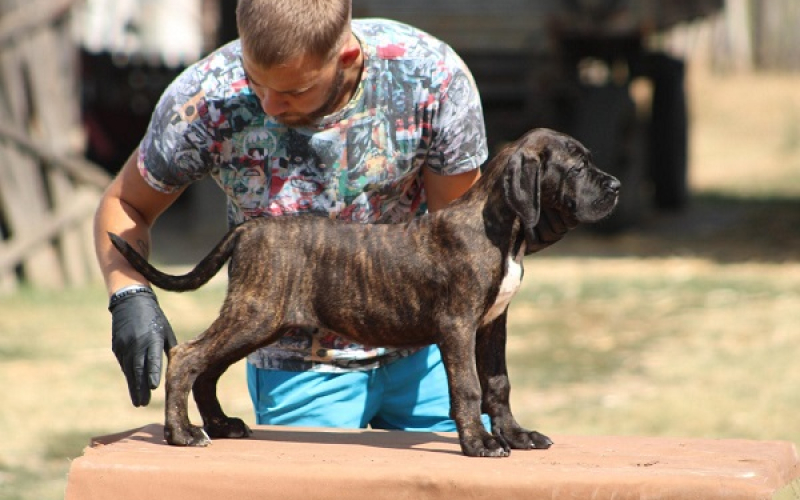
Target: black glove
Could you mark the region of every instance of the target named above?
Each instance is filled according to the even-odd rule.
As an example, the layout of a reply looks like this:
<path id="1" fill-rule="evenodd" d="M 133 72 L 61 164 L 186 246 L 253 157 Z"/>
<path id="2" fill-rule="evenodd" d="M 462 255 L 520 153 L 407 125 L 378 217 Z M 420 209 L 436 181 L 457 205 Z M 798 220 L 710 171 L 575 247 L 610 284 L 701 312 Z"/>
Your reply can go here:
<path id="1" fill-rule="evenodd" d="M 123 289 L 112 296 L 108 309 L 112 314 L 112 349 L 126 377 L 132 402 L 136 407 L 149 405 L 152 390 L 160 385 L 162 362 L 162 352 L 167 352 L 178 343 L 170 325 L 158 304 L 154 292 L 147 286 L 138 286 Z"/>

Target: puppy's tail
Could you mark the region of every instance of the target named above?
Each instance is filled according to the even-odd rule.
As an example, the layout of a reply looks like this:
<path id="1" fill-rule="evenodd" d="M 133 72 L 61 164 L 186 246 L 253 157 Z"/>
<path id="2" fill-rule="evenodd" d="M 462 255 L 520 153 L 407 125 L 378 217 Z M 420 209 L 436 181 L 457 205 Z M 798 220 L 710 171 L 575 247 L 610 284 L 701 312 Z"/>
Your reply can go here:
<path id="1" fill-rule="evenodd" d="M 231 257 L 240 233 L 235 229 L 231 229 L 220 241 L 209 254 L 205 257 L 189 272 L 183 275 L 173 275 L 167 274 L 157 269 L 151 264 L 126 241 L 118 235 L 110 232 L 107 234 L 115 248 L 127 259 L 129 263 L 153 285 L 161 289 L 178 292 L 195 290 L 206 284 L 211 278 L 217 274 L 227 260 Z"/>

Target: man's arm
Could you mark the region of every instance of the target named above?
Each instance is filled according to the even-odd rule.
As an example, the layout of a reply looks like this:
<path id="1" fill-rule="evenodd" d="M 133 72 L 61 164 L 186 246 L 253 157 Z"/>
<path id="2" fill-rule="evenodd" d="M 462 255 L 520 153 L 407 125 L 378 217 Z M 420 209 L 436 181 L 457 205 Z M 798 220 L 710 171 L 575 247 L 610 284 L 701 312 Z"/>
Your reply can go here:
<path id="1" fill-rule="evenodd" d="M 435 211 L 444 207 L 452 201 L 463 195 L 480 177 L 480 169 L 478 168 L 460 174 L 452 175 L 438 175 L 429 168 L 426 165 L 423 169 L 423 181 L 427 197 L 427 203 L 429 211 Z"/>
<path id="2" fill-rule="evenodd" d="M 119 234 L 136 246 L 143 255 L 148 256 L 150 245 L 150 229 L 156 219 L 181 193 L 164 194 L 150 187 L 137 170 L 138 151 L 134 151 L 102 197 L 95 215 L 94 234 L 96 254 L 110 296 L 109 309 L 112 315 L 112 349 L 125 375 L 132 403 L 136 406 L 146 406 L 150 402 L 152 390 L 160 385 L 163 352 L 167 352 L 178 343 L 175 336 L 151 289 L 145 286 L 147 282 L 116 250 L 110 242 L 107 233 L 112 232 Z"/>
<path id="3" fill-rule="evenodd" d="M 126 286 L 134 284 L 147 284 L 146 280 L 122 257 L 110 243 L 107 232 L 113 232 L 122 236 L 144 255 L 148 256 L 150 249 L 150 230 L 157 217 L 176 200 L 182 191 L 171 194 L 164 194 L 152 188 L 142 177 L 137 168 L 138 148 L 133 153 L 104 193 L 95 214 L 94 225 L 94 240 L 97 259 L 107 287 L 109 295 Z"/>

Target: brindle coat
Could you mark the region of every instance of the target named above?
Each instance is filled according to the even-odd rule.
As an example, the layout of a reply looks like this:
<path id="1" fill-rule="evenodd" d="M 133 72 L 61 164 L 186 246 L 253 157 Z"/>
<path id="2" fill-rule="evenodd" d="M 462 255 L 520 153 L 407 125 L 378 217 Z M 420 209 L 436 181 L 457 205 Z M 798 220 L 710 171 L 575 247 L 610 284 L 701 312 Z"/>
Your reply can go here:
<path id="1" fill-rule="evenodd" d="M 574 138 L 546 129 L 535 129 L 504 149 L 488 165 L 481 179 L 462 197 L 443 209 L 423 216 L 407 224 L 354 224 L 311 215 L 252 219 L 231 230 L 196 268 L 184 276 L 169 276 L 155 269 L 118 235 L 109 234 L 118 250 L 155 286 L 178 292 L 202 287 L 230 259 L 228 291 L 219 316 L 202 335 L 171 350 L 166 379 L 166 440 L 173 445 L 205 446 L 211 437 L 247 437 L 251 432 L 242 420 L 225 416 L 216 396 L 217 380 L 229 366 L 256 349 L 276 341 L 287 328 L 303 324 L 332 330 L 362 344 L 400 347 L 436 344 L 440 347 L 449 382 L 451 414 L 456 423 L 463 453 L 470 456 L 507 456 L 510 449 L 548 448 L 553 442 L 540 433 L 520 427 L 509 408 L 509 385 L 505 355 L 507 306 L 522 279 L 522 257 L 555 243 L 580 222 L 594 222 L 608 215 L 616 204 L 620 182 L 593 166 L 588 151 Z M 187 410 L 188 392 L 192 389 L 205 429 L 190 425 Z M 492 434 L 485 430 L 480 417 L 482 410 L 492 418 Z"/>

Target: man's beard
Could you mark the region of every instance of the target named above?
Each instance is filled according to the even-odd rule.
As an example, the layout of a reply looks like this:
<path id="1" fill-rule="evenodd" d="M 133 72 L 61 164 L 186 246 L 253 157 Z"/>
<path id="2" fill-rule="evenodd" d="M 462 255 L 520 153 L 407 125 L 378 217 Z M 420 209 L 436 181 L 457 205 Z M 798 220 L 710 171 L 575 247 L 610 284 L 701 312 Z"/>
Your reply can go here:
<path id="1" fill-rule="evenodd" d="M 313 125 L 321 119 L 335 111 L 336 106 L 340 100 L 344 87 L 344 70 L 339 67 L 336 74 L 334 81 L 323 104 L 315 110 L 309 113 L 284 113 L 273 118 L 281 124 L 291 127 L 300 127 Z"/>

